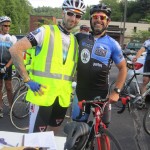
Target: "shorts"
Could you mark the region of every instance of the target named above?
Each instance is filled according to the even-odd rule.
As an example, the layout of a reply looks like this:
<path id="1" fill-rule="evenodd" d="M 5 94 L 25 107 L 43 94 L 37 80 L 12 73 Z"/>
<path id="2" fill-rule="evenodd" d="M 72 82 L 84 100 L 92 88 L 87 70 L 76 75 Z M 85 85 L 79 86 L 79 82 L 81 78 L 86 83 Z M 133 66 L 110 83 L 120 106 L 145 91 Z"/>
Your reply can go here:
<path id="1" fill-rule="evenodd" d="M 145 60 L 144 68 L 143 72 L 145 73 L 146 72 L 150 72 L 150 60 Z M 150 77 L 149 75 L 146 77 Z M 145 76 L 146 76 L 146 75 L 145 74 Z"/>
<path id="2" fill-rule="evenodd" d="M 8 69 L 7 67 L 7 72 L 5 73 L 0 73 L 0 79 L 3 80 L 3 79 L 6 80 L 11 80 L 12 76 L 12 64 Z M 0 65 L 0 68 L 3 68 L 4 66 L 5 65 Z"/>
<path id="3" fill-rule="evenodd" d="M 83 122 L 87 122 L 89 118 L 90 112 L 90 106 L 86 106 L 85 114 L 80 118 L 77 117 L 79 117 L 81 112 L 79 107 L 78 104 L 78 98 L 76 93 L 73 100 L 72 109 L 72 118 L 74 121 Z M 105 124 L 108 125 L 110 123 L 111 119 L 111 104 L 108 104 L 105 108 L 104 112 L 105 111 L 102 119 Z M 96 96 L 100 95 L 102 98 L 106 98 L 107 95 L 107 91 L 103 92 L 98 92 L 100 93 Z M 97 97 L 92 95 L 92 94 L 90 94 L 94 97 L 92 98 Z M 94 94 L 97 92 L 93 92 Z M 92 99 L 91 97 L 90 100 Z M 89 91 L 88 93 L 90 93 Z"/>
<path id="4" fill-rule="evenodd" d="M 30 133 L 35 132 L 41 132 L 46 131 L 48 125 L 54 127 L 60 126 L 64 119 L 66 114 L 66 112 L 68 108 L 69 107 L 61 107 L 59 104 L 59 102 L 58 97 L 57 97 L 53 105 L 46 107 L 48 106 L 39 106 L 31 104 L 30 109 L 30 114 L 31 112 L 30 116 L 29 131 Z"/>

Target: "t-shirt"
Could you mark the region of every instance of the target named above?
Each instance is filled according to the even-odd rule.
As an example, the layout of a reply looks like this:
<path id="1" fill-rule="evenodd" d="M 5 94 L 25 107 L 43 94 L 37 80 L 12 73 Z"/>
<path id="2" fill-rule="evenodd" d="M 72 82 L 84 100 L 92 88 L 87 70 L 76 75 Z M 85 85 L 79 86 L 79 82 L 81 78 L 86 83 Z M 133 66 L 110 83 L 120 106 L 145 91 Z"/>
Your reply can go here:
<path id="1" fill-rule="evenodd" d="M 150 39 L 146 40 L 143 44 L 144 49 L 145 48 L 147 53 L 146 60 L 150 60 Z"/>

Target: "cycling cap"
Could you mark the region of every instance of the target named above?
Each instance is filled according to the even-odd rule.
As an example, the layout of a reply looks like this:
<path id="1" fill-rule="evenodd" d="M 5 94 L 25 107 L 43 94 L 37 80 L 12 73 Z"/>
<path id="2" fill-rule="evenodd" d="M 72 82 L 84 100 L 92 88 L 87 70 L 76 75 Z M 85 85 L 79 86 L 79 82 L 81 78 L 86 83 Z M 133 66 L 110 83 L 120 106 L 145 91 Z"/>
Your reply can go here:
<path id="1" fill-rule="evenodd" d="M 107 7 L 108 6 L 103 3 L 100 3 L 102 4 L 94 5 L 90 10 L 90 15 L 91 15 L 96 12 L 103 12 L 108 16 L 112 15 L 111 14 L 111 8 Z"/>
<path id="2" fill-rule="evenodd" d="M 0 17 L 0 23 L 8 21 L 9 22 L 11 22 L 11 18 L 7 16 L 4 16 Z"/>
<path id="3" fill-rule="evenodd" d="M 77 10 L 80 14 L 84 14 L 86 10 L 86 8 L 83 0 L 64 0 L 62 7 L 62 9 L 68 9 Z"/>

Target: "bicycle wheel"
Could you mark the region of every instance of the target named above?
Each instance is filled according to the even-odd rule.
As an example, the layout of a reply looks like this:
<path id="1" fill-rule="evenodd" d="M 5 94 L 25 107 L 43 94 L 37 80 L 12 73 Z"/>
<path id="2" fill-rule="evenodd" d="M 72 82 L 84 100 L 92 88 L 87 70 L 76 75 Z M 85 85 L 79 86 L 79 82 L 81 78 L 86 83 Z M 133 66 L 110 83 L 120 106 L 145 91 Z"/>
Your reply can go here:
<path id="1" fill-rule="evenodd" d="M 26 98 L 26 95 L 27 91 L 24 92 L 19 95 L 18 96 L 13 103 L 12 108 L 11 106 L 10 117 L 12 123 L 17 129 L 22 130 L 27 130 L 29 125 L 29 102 L 27 102 L 25 98 Z"/>
<path id="2" fill-rule="evenodd" d="M 12 80 L 12 85 L 13 93 L 15 93 L 15 92 L 18 88 L 20 85 L 20 79 L 17 77 L 13 77 Z M 3 98 L 3 103 L 5 106 L 9 106 L 8 99 L 7 100 L 7 95 L 4 83 L 3 84 L 4 86 L 3 91 L 3 95 L 2 100 Z"/>
<path id="3" fill-rule="evenodd" d="M 13 94 L 18 88 L 19 86 L 20 88 L 20 79 L 19 78 L 14 76 L 13 78 L 12 76 L 12 82 Z"/>
<path id="4" fill-rule="evenodd" d="M 24 85 L 26 84 L 21 84 L 21 86 L 16 89 L 13 95 L 13 103 L 19 95 L 24 92 L 27 91 L 28 88 Z"/>
<path id="5" fill-rule="evenodd" d="M 146 132 L 146 133 L 150 135 L 150 106 L 149 108 L 146 112 L 143 119 L 143 123 L 144 129 Z"/>
<path id="6" fill-rule="evenodd" d="M 106 129 L 102 128 L 100 128 L 99 135 L 96 135 L 96 137 L 93 133 L 92 137 L 89 137 L 90 141 L 89 139 L 86 145 L 85 150 L 97 150 L 99 149 L 97 143 L 97 138 L 100 138 L 102 140 L 103 138 L 103 145 L 101 149 L 104 149 L 105 146 L 105 149 L 110 150 L 122 150 L 121 146 L 118 140 L 113 136 L 111 132 Z"/>

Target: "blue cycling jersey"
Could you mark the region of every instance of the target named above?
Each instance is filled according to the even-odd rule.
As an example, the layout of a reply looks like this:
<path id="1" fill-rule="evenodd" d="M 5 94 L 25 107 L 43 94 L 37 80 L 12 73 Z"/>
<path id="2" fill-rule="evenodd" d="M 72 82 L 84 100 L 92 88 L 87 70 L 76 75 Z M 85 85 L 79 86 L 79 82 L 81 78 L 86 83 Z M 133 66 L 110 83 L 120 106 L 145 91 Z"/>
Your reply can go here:
<path id="1" fill-rule="evenodd" d="M 96 91 L 103 90 L 107 90 L 108 88 L 108 79 L 109 71 L 111 66 L 111 62 L 114 61 L 115 64 L 119 64 L 120 62 L 124 60 L 124 59 L 121 48 L 118 43 L 114 39 L 107 35 L 104 36 L 99 38 L 95 41 L 93 36 L 91 35 L 87 35 L 87 37 L 82 38 L 82 35 L 80 39 L 80 35 L 77 39 L 79 44 L 79 59 L 77 69 L 77 91 L 79 91 L 79 89 L 91 91 L 94 90 L 92 91 L 98 90 Z"/>

